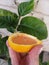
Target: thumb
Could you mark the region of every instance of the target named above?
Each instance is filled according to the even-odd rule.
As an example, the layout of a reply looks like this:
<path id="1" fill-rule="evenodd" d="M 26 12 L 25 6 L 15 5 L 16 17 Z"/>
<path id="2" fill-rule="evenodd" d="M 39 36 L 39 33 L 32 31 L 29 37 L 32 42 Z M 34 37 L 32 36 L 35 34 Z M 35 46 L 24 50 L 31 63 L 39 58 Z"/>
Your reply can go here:
<path id="1" fill-rule="evenodd" d="M 41 51 L 42 47 L 42 45 L 39 45 L 33 48 L 32 49 L 28 54 L 28 55 L 25 56 L 22 60 L 20 64 L 23 65 L 39 65 L 39 55 Z M 24 62 L 25 60 L 25 64 Z"/>
<path id="2" fill-rule="evenodd" d="M 42 49 L 42 45 L 39 45 L 31 49 L 31 52 L 30 50 L 29 55 L 33 54 L 34 55 L 39 55 L 41 53 Z"/>
<path id="3" fill-rule="evenodd" d="M 39 54 L 40 54 L 42 50 L 40 49 L 42 49 L 42 45 L 39 45 L 33 48 L 32 49 L 29 53 L 27 57 L 28 62 L 29 61 L 29 65 L 39 65 Z M 28 60 L 28 59 L 29 59 L 30 60 Z"/>

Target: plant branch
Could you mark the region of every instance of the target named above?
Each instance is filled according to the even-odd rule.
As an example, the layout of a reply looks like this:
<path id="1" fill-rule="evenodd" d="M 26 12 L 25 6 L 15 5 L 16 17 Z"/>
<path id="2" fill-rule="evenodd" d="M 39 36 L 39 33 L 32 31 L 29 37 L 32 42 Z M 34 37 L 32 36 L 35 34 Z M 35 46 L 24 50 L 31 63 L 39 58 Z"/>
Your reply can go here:
<path id="1" fill-rule="evenodd" d="M 16 28 L 14 32 L 17 32 L 17 29 L 20 24 L 22 18 L 23 17 L 19 16 L 18 26 L 17 24 Z"/>

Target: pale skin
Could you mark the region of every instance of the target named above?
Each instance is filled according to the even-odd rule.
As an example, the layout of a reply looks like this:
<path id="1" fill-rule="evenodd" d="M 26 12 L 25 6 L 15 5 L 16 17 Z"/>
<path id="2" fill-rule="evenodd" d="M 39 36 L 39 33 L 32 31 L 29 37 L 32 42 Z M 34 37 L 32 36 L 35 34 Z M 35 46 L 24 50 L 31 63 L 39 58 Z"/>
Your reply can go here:
<path id="1" fill-rule="evenodd" d="M 40 51 L 42 47 L 42 45 L 39 45 L 33 48 L 32 49 L 31 51 L 26 54 L 24 52 L 24 54 L 16 52 L 12 49 L 10 47 L 8 44 L 8 42 L 6 42 L 7 48 L 8 46 L 9 53 L 11 60 L 11 64 L 14 65 L 39 65 L 39 57 Z"/>

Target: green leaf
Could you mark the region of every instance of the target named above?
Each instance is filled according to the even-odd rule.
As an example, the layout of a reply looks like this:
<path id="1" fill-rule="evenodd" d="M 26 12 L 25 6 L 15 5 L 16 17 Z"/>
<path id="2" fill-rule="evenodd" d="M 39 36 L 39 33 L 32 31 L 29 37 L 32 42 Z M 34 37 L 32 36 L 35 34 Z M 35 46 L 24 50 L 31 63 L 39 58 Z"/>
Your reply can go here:
<path id="1" fill-rule="evenodd" d="M 2 38 L 0 36 L 0 57 L 4 56 L 8 57 L 8 50 L 6 45 L 6 41 L 8 37 Z"/>
<path id="2" fill-rule="evenodd" d="M 48 33 L 47 32 L 47 28 L 45 23 L 39 19 L 35 17 L 30 16 L 26 16 L 28 17 L 25 17 L 22 19 L 20 24 L 18 28 L 18 31 L 22 31 L 21 32 L 30 34 L 37 37 L 37 38 L 41 40 L 47 38 Z"/>
<path id="3" fill-rule="evenodd" d="M 7 28 L 10 32 L 14 32 L 15 29 L 18 23 L 18 16 L 16 14 L 6 10 L 2 9 L 0 9 L 0 28 Z"/>
<path id="4" fill-rule="evenodd" d="M 18 7 L 18 12 L 20 16 L 26 15 L 27 14 L 31 12 L 34 8 L 34 0 L 29 1 L 31 2 L 25 2 L 21 3 Z"/>

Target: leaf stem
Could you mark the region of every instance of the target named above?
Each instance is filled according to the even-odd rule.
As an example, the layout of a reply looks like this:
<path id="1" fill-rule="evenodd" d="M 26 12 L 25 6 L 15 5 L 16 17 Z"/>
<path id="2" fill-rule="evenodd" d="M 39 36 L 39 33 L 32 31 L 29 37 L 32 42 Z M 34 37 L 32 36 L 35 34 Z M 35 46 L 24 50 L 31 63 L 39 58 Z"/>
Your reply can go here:
<path id="1" fill-rule="evenodd" d="M 17 29 L 20 24 L 21 20 L 21 16 L 19 16 L 18 26 L 17 24 L 16 28 L 14 32 L 18 32 Z"/>

